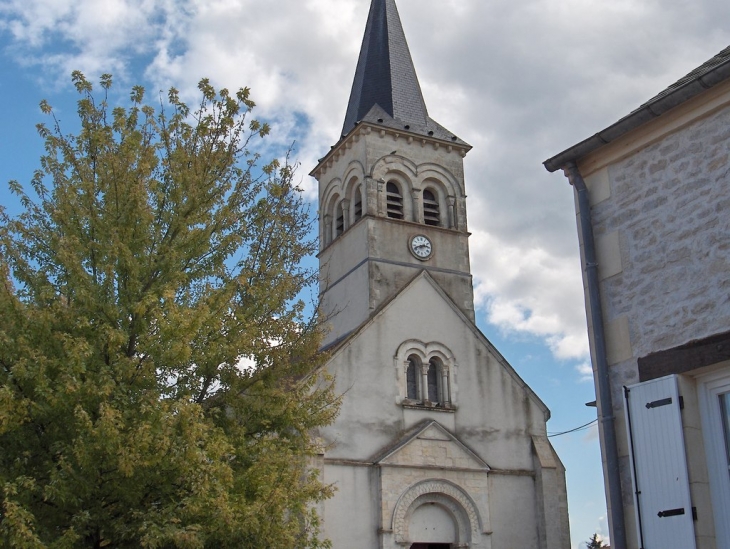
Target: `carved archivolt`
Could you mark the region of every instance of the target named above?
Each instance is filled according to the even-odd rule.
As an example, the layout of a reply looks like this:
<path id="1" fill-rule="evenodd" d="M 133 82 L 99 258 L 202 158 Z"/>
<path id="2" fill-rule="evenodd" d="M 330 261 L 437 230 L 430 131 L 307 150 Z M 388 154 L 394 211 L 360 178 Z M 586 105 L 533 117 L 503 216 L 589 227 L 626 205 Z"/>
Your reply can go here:
<path id="1" fill-rule="evenodd" d="M 475 504 L 466 492 L 456 485 L 445 480 L 431 479 L 416 484 L 408 489 L 399 499 L 394 510 L 392 529 L 394 533 L 396 543 L 406 546 L 414 542 L 410 539 L 409 529 L 412 513 L 422 505 L 435 503 L 446 509 L 452 516 L 457 527 L 457 547 L 469 547 L 473 540 L 479 540 L 481 528 L 481 521 Z"/>
<path id="2" fill-rule="evenodd" d="M 458 405 L 457 375 L 458 365 L 453 354 L 449 348 L 438 342 L 425 343 L 419 340 L 412 339 L 406 341 L 399 346 L 394 357 L 399 394 L 398 404 L 402 403 L 402 399 L 407 396 L 407 371 L 410 357 L 414 355 L 420 359 L 421 363 L 427 366 L 432 358 L 438 358 L 449 382 L 444 381 L 444 386 L 447 390 L 449 404 Z"/>

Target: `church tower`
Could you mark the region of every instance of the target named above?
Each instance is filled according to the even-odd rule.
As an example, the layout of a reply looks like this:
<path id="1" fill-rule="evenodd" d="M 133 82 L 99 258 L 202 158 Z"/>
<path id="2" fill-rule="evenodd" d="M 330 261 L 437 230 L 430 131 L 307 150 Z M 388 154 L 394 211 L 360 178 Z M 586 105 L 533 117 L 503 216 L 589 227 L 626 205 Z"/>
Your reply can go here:
<path id="1" fill-rule="evenodd" d="M 470 271 L 463 158 L 472 147 L 429 117 L 394 0 L 372 1 L 341 137 L 311 173 L 319 183 L 320 213 L 320 290 L 322 311 L 328 318 L 329 331 L 323 346 L 331 353 L 327 367 L 344 399 L 336 422 L 320 432 L 324 451 L 320 466 L 325 482 L 335 485 L 336 495 L 321 505 L 325 534 L 335 549 L 383 549 L 512 548 L 568 549 L 569 543 L 564 468 L 545 435 L 549 411 L 475 325 L 472 280 Z"/>
<path id="2" fill-rule="evenodd" d="M 337 340 L 366 320 L 377 307 L 396 293 L 419 271 L 424 270 L 434 277 L 464 313 L 474 320 L 472 283 L 469 262 L 463 159 L 471 147 L 429 117 L 394 0 L 383 0 L 372 3 L 340 141 L 327 154 L 312 173 L 320 183 L 320 286 L 325 314 L 334 319 L 328 341 Z"/>

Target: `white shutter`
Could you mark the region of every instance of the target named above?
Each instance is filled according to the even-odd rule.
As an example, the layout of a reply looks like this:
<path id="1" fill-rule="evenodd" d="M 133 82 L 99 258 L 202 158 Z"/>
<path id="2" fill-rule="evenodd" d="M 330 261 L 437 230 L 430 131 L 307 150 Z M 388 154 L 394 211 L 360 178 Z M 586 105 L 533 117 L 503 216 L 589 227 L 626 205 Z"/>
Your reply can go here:
<path id="1" fill-rule="evenodd" d="M 627 416 L 635 491 L 634 497 L 643 540 L 643 549 L 696 549 L 692 507 L 690 493 L 679 396 L 676 375 L 634 385 L 626 390 Z"/>

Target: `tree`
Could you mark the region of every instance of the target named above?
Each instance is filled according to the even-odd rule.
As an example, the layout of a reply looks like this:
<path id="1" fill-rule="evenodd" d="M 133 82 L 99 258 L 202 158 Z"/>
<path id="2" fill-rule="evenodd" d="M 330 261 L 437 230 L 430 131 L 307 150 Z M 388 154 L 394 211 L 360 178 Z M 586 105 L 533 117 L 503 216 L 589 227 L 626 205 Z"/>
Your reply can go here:
<path id="1" fill-rule="evenodd" d="M 191 111 L 173 88 L 156 109 L 144 103 L 144 89 L 133 87 L 129 108 L 108 106 L 111 75 L 102 76 L 100 99 L 80 72 L 72 76 L 78 94 L 79 134 L 64 134 L 48 103 L 40 105 L 54 123 L 38 126 L 47 150 L 32 181 L 33 194 L 11 181 L 25 208 L 15 219 L 0 211 L 0 546 L 23 548 L 91 548 L 322 547 L 313 506 L 331 492 L 306 465 L 317 450 L 312 432 L 333 420 L 338 402 L 328 381 L 316 374 L 325 357 L 319 353 L 320 328 L 297 297 L 314 276 L 299 261 L 315 249 L 309 234 L 311 221 L 288 162 L 256 167 L 260 157 L 250 149 L 270 128 L 249 117 L 254 104 L 247 89 L 216 92 L 206 79 L 200 82 L 200 106 Z"/>
<path id="2" fill-rule="evenodd" d="M 594 533 L 592 537 L 586 544 L 586 549 L 599 549 L 608 548 L 608 546 L 604 544 L 600 538 L 599 540 L 598 534 Z"/>

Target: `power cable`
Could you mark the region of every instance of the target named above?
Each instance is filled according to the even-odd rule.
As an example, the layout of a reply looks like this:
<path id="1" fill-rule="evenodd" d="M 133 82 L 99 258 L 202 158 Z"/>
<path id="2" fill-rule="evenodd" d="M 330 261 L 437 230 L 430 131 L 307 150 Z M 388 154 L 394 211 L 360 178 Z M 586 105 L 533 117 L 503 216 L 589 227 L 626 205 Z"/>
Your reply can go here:
<path id="1" fill-rule="evenodd" d="M 596 419 L 586 424 L 566 431 L 550 434 L 548 434 L 548 438 L 556 437 L 559 436 L 579 431 L 584 430 L 597 423 L 599 419 Z"/>

